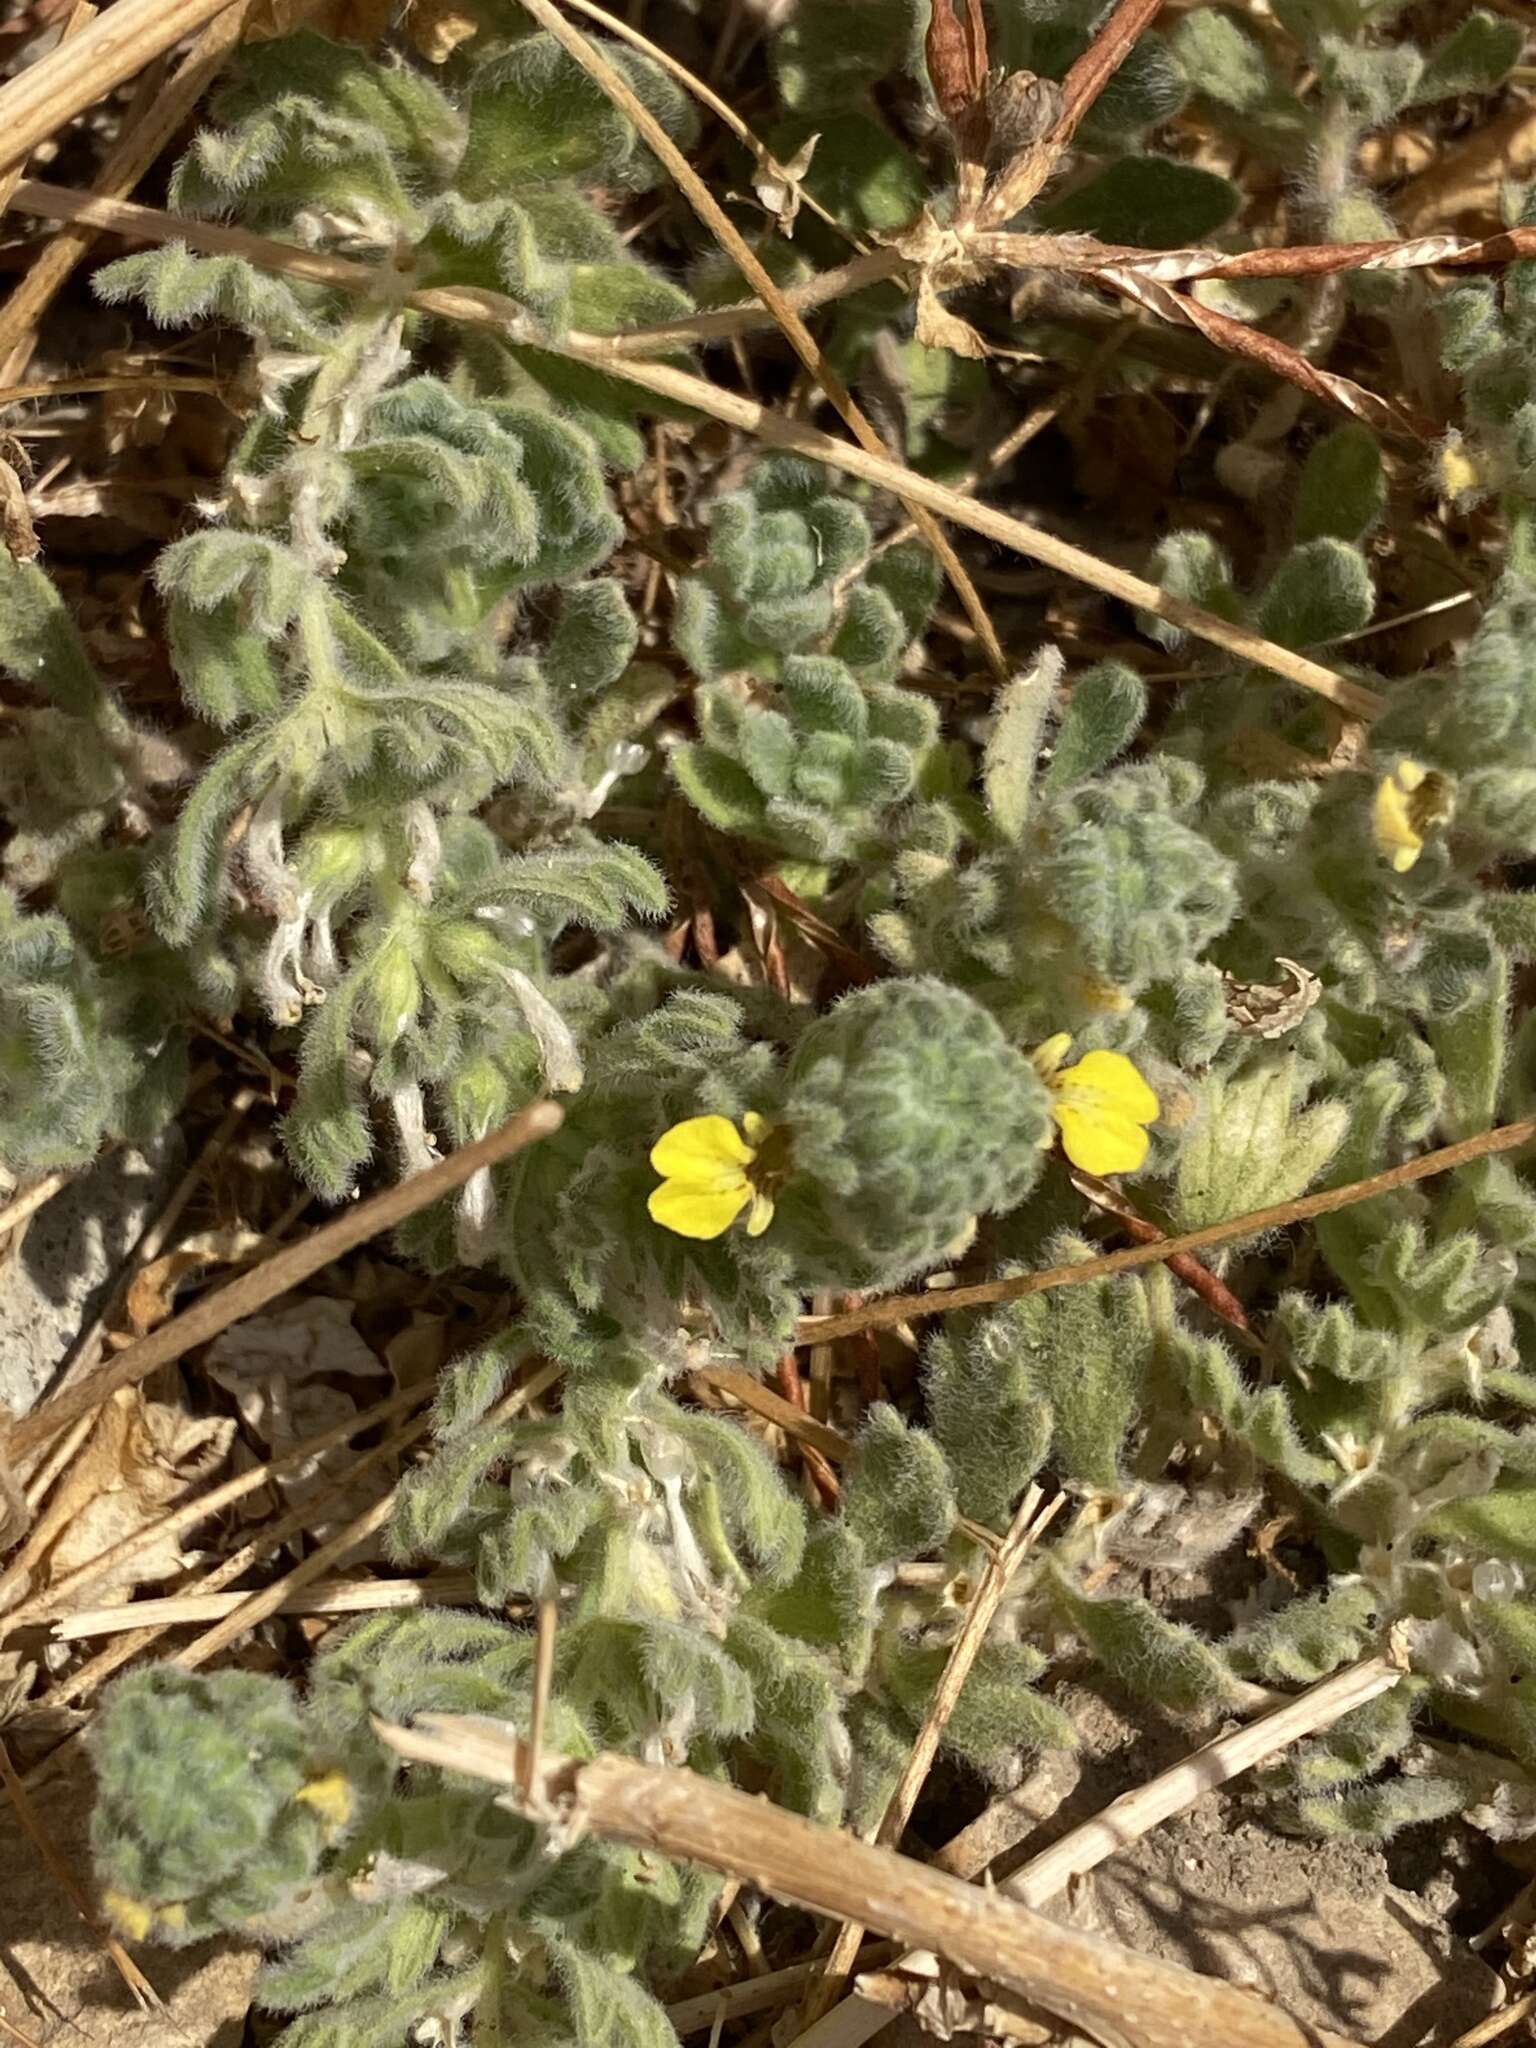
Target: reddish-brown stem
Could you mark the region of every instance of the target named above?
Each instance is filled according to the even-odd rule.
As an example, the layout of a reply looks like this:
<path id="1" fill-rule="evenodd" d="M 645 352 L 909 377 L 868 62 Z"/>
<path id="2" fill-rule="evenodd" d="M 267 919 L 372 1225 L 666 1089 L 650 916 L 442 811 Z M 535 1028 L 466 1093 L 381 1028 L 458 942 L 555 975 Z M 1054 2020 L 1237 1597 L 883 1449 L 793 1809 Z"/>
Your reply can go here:
<path id="1" fill-rule="evenodd" d="M 1190 1254 L 1172 1254 L 1165 1261 L 1171 1271 L 1205 1302 L 1216 1316 L 1251 1340 L 1251 1327 L 1245 1310 L 1231 1290 L 1207 1267 Z M 1073 1173 L 1073 1183 L 1089 1200 L 1117 1218 L 1132 1238 L 1143 1245 L 1166 1241 L 1166 1233 L 1139 1213 L 1117 1189 L 1093 1175 Z"/>
<path id="2" fill-rule="evenodd" d="M 1066 149 L 1079 125 L 1159 11 L 1162 0 L 1121 0 L 1090 45 L 1069 69 L 1062 85 L 1062 111 L 1051 139 L 1051 146 L 1058 154 Z"/>

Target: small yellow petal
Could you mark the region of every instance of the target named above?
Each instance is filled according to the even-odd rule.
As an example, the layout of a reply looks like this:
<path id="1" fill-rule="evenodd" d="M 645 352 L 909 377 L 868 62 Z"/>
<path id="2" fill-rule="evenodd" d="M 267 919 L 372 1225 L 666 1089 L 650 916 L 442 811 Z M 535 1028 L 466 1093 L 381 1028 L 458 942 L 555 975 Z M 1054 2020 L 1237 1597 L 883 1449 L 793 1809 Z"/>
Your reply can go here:
<path id="1" fill-rule="evenodd" d="M 647 1206 L 652 1220 L 679 1235 L 700 1240 L 720 1237 L 753 1198 L 753 1191 L 743 1175 L 730 1187 L 708 1188 L 681 1178 L 666 1180 L 651 1193 Z"/>
<path id="2" fill-rule="evenodd" d="M 1439 450 L 1436 466 L 1440 490 L 1446 497 L 1459 498 L 1481 489 L 1487 480 L 1483 466 L 1457 435 Z"/>
<path id="3" fill-rule="evenodd" d="M 296 1800 L 311 1807 L 329 1828 L 339 1828 L 345 1825 L 352 1815 L 354 1802 L 353 1789 L 345 1774 L 338 1770 L 332 1770 L 308 1781 L 295 1796 Z"/>
<path id="4" fill-rule="evenodd" d="M 705 1182 L 717 1180 L 727 1167 L 740 1169 L 753 1162 L 756 1154 L 729 1119 L 719 1115 L 707 1115 L 684 1120 L 669 1128 L 655 1144 L 649 1156 L 652 1167 L 664 1177 Z"/>
<path id="5" fill-rule="evenodd" d="M 1150 1143 L 1145 1128 L 1161 1113 L 1157 1096 L 1131 1060 L 1121 1053 L 1097 1049 L 1051 1079 L 1053 1115 L 1069 1159 L 1084 1171 L 1102 1175 L 1136 1170 L 1144 1163 Z"/>
<path id="6" fill-rule="evenodd" d="M 1050 1081 L 1060 1067 L 1071 1047 L 1072 1038 L 1070 1033 L 1060 1032 L 1047 1038 L 1030 1056 L 1032 1064 L 1041 1078 Z"/>
<path id="7" fill-rule="evenodd" d="M 762 1235 L 772 1221 L 775 1210 L 774 1200 L 764 1193 L 754 1192 L 747 1224 L 747 1234 L 754 1238 Z"/>
<path id="8" fill-rule="evenodd" d="M 1089 1109 L 1088 1096 L 1108 1114 L 1118 1114 L 1140 1124 L 1155 1121 L 1160 1113 L 1159 1099 L 1133 1062 L 1122 1053 L 1097 1049 L 1057 1076 L 1055 1084 L 1064 1099 L 1079 1099 L 1085 1109 Z"/>
<path id="9" fill-rule="evenodd" d="M 1144 1162 L 1150 1145 L 1146 1128 L 1127 1117 L 1084 1109 L 1072 1103 L 1062 1102 L 1055 1108 L 1055 1118 L 1061 1130 L 1063 1146 L 1068 1158 L 1083 1171 L 1101 1176 L 1136 1171 Z"/>
<path id="10" fill-rule="evenodd" d="M 772 1127 L 766 1118 L 756 1111 L 746 1111 L 740 1120 L 748 1143 L 755 1148 L 759 1148 L 770 1133 Z"/>
<path id="11" fill-rule="evenodd" d="M 181 1932 L 186 1928 L 187 1922 L 186 1908 L 184 1902 L 174 1902 L 158 1908 L 155 1917 L 161 1926 L 172 1932 Z"/>
<path id="12" fill-rule="evenodd" d="M 132 1940 L 144 1940 L 150 1932 L 154 1916 L 153 1909 L 143 1902 L 114 1890 L 106 1890 L 102 1896 L 102 1902 L 111 1918 Z"/>
<path id="13" fill-rule="evenodd" d="M 1395 872 L 1405 872 L 1412 868 L 1423 848 L 1423 836 L 1416 828 L 1409 806 L 1410 786 L 1405 786 L 1404 771 L 1415 764 L 1404 763 L 1394 775 L 1386 777 L 1379 783 L 1374 797 L 1372 818 L 1374 835 L 1378 851 L 1390 860 Z"/>

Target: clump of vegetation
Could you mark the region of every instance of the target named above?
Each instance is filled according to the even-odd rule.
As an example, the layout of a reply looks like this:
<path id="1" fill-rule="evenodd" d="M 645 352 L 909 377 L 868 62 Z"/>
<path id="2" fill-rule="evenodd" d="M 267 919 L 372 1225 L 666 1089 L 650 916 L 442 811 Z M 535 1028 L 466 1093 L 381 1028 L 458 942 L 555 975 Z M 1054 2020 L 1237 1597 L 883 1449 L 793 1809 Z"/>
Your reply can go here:
<path id="1" fill-rule="evenodd" d="M 93 1732 L 101 1883 L 124 1930 L 178 1944 L 229 1928 L 282 1937 L 261 1989 L 291 2048 L 386 2048 L 403 2040 L 670 2041 L 656 1989 L 699 1951 L 718 1892 L 698 1871 L 590 1839 L 560 1848 L 467 1779 L 391 1758 L 372 1718 L 471 1712 L 527 1728 L 538 1682 L 531 1608 L 558 1609 L 546 1742 L 690 1766 L 831 1822 L 878 1823 L 991 1547 L 1037 1479 L 1078 1504 L 1020 1563 L 943 1738 L 978 1773 L 1075 1739 L 1052 1674 L 1085 1655 L 1128 1692 L 1191 1712 L 1314 1681 L 1390 1642 L 1404 1680 L 1277 1767 L 1268 1790 L 1282 1825 L 1371 1836 L 1466 1812 L 1501 1837 L 1536 1831 L 1536 1374 L 1536 1192 L 1500 1150 L 1277 1229 L 1235 1230 L 1194 1269 L 1158 1264 L 1029 1292 L 1020 1277 L 1093 1258 L 1126 1219 L 1177 1234 L 1357 1183 L 1531 1110 L 1531 1027 L 1512 991 L 1536 951 L 1536 545 L 1535 256 L 1442 289 L 1408 265 L 1265 277 L 1236 254 L 1285 242 L 1273 195 L 1293 191 L 1289 240 L 1370 241 L 1398 234 L 1361 151 L 1409 110 L 1495 93 L 1524 46 L 1516 23 L 1479 12 L 1424 49 L 1363 0 L 1288 0 L 1264 26 L 1214 6 L 1142 35 L 1086 114 L 1070 97 L 1103 12 L 1089 0 L 935 9 L 990 28 L 963 63 L 913 0 L 806 1 L 767 39 L 762 149 L 716 180 L 786 286 L 847 257 L 798 187 L 853 234 L 895 238 L 819 312 L 828 353 L 920 473 L 964 475 L 1025 411 L 1016 364 L 1052 363 L 1071 407 L 1171 408 L 1205 496 L 1140 529 L 1141 568 L 1178 607 L 1056 616 L 1005 588 L 994 611 L 1015 672 L 992 679 L 896 498 L 798 452 L 728 451 L 603 361 L 593 338 L 658 328 L 657 353 L 728 380 L 704 344 L 741 287 L 687 231 L 645 234 L 663 171 L 646 139 L 552 35 L 488 0 L 440 68 L 300 33 L 247 48 L 171 180 L 171 207 L 374 268 L 367 290 L 176 243 L 109 264 L 96 289 L 169 329 L 217 318 L 245 336 L 253 401 L 216 499 L 159 553 L 152 576 L 197 758 L 167 765 L 152 720 L 120 701 L 41 568 L 0 559 L 0 657 L 26 697 L 0 742 L 0 1160 L 16 1176 L 71 1166 L 175 1113 L 193 1017 L 235 1018 L 299 1072 L 282 1130 L 295 1175 L 333 1202 L 370 1172 L 411 1173 L 555 1093 L 564 1126 L 407 1227 L 408 1257 L 505 1275 L 516 1317 L 442 1379 L 430 1456 L 404 1478 L 388 1541 L 396 1561 L 472 1571 L 479 1610 L 386 1612 L 331 1634 L 304 1680 L 151 1667 L 120 1680 Z M 959 1268 L 992 1298 L 915 1324 L 919 1378 L 862 1403 L 836 1503 L 808 1506 L 745 1426 L 692 1398 L 700 1365 L 775 1371 L 807 1311 L 865 1302 Z M 1402 533 L 1433 504 L 1487 582 L 1433 658 L 1370 662 L 1381 603 L 1422 603 Z M 1139 1570 L 1236 1554 L 1281 1502 L 1306 1556 L 1205 1634 L 1129 1585 Z M 1159 308 L 1141 250 L 1206 261 L 1185 327 L 1130 321 L 1105 344 L 1106 283 Z M 653 57 L 601 44 L 666 135 L 695 145 L 693 101 Z M 636 482 L 690 436 L 687 522 L 658 535 Z M 1416 449 L 1369 403 L 1365 333 L 1404 418 L 1454 397 L 1454 423 Z M 524 1367 L 560 1368 L 551 1413 L 507 1412 Z M 1015 474 L 1042 521 L 1068 515 L 1028 447 Z M 751 357 L 767 403 L 799 405 L 772 344 Z M 1102 501 L 1101 555 L 1128 551 Z"/>

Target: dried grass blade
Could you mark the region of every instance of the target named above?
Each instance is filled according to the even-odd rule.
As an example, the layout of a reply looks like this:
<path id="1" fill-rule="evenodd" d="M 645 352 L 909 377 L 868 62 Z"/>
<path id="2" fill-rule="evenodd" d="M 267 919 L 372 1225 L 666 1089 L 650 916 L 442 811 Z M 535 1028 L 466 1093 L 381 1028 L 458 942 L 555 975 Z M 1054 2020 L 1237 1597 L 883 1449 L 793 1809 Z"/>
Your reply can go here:
<path id="1" fill-rule="evenodd" d="M 46 1403 L 11 1428 L 8 1449 L 12 1456 L 41 1442 L 100 1405 L 121 1386 L 132 1385 L 261 1308 L 357 1246 L 462 1185 L 478 1170 L 495 1164 L 557 1130 L 563 1119 L 559 1105 L 544 1101 L 530 1106 L 496 1131 L 444 1159 L 435 1166 L 363 1202 L 199 1301 L 191 1308 L 123 1351 L 112 1363 L 69 1394 Z"/>
<path id="2" fill-rule="evenodd" d="M 1174 1254 L 1200 1251 L 1242 1237 L 1257 1236 L 1348 1207 L 1482 1158 L 1518 1149 L 1536 1139 L 1536 1119 L 1525 1119 L 1443 1147 L 1358 1182 L 1322 1191 L 1195 1230 L 1076 1263 L 989 1282 L 886 1299 L 843 1314 L 802 1318 L 797 1330 L 798 1344 L 823 1343 L 867 1329 L 892 1327 L 933 1315 L 1010 1300 L 1168 1260 Z"/>
<path id="3" fill-rule="evenodd" d="M 231 0 L 119 0 L 68 44 L 59 46 L 0 88 L 0 172 L 21 163 L 42 142 L 188 35 L 201 28 L 231 4 Z"/>
<path id="4" fill-rule="evenodd" d="M 521 309 L 501 295 L 462 288 L 426 288 L 410 294 L 409 304 L 440 317 L 514 333 L 520 340 L 598 367 L 644 389 L 876 484 L 1106 593 L 1163 618 L 1185 631 L 1334 702 L 1357 718 L 1370 719 L 1384 702 L 1377 693 L 1216 614 L 1182 601 L 1070 544 L 890 460 L 836 439 L 671 365 L 626 361 L 608 337 L 570 334 L 558 338 L 538 331 Z M 126 202 L 86 198 L 33 180 L 22 180 L 15 203 L 52 219 L 79 220 L 153 241 L 182 240 L 189 247 L 240 255 L 260 267 L 349 289 L 375 290 L 381 281 L 375 266 L 301 249 L 216 223 L 195 221 Z"/>
<path id="5" fill-rule="evenodd" d="M 1434 423 L 1411 415 L 1347 377 L 1325 369 L 1277 337 L 1223 313 L 1139 271 L 1108 265 L 1085 274 L 1164 320 L 1194 329 L 1227 353 L 1244 356 L 1311 395 L 1346 412 L 1380 432 L 1425 442 L 1439 432 Z"/>
<path id="6" fill-rule="evenodd" d="M 798 314 L 723 208 L 666 131 L 604 54 L 548 0 L 522 0 L 523 7 L 553 36 L 635 126 L 709 230 L 776 319 L 792 347 L 865 450 L 888 457 L 885 444 Z M 993 674 L 1001 682 L 1009 669 L 988 612 L 948 537 L 928 510 L 909 500 L 906 507 L 942 566 L 977 636 Z"/>

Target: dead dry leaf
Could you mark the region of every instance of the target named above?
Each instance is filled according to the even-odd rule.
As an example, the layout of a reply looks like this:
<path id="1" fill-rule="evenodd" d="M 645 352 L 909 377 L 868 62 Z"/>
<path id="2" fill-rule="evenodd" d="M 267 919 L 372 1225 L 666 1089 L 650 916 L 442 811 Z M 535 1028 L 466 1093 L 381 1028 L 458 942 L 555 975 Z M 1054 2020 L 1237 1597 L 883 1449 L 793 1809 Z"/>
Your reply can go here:
<path id="1" fill-rule="evenodd" d="M 36 1663 L 24 1659 L 19 1651 L 0 1649 L 0 1730 L 23 1710 L 32 1690 L 37 1671 Z"/>
<path id="2" fill-rule="evenodd" d="M 966 321 L 947 311 L 928 273 L 919 273 L 916 309 L 915 338 L 925 347 L 947 350 L 961 357 L 973 360 L 984 360 L 991 352 L 978 331 Z"/>
<path id="3" fill-rule="evenodd" d="M 236 1426 L 229 1417 L 193 1417 L 167 1403 L 146 1400 L 139 1389 L 122 1389 L 106 1404 L 93 1434 L 60 1485 L 59 1504 L 69 1514 L 59 1538 L 48 1553 L 43 1568 L 47 1580 L 63 1576 L 136 1531 L 206 1483 L 226 1461 Z M 179 1537 L 170 1533 L 92 1583 L 87 1597 L 92 1604 L 110 1604 L 140 1584 L 177 1578 L 197 1556 L 182 1550 Z"/>
<path id="4" fill-rule="evenodd" d="M 168 1318 L 173 1311 L 175 1293 L 186 1278 L 211 1266 L 235 1263 L 262 1243 L 261 1233 L 236 1227 L 196 1234 L 169 1253 L 150 1262 L 133 1277 L 124 1309 L 135 1338 L 146 1334 Z"/>
<path id="5" fill-rule="evenodd" d="M 402 1388 L 433 1382 L 447 1361 L 450 1342 L 446 1317 L 413 1310 L 409 1325 L 391 1337 L 385 1346 L 385 1357 L 391 1374 Z"/>
<path id="6" fill-rule="evenodd" d="M 1278 955 L 1275 964 L 1286 972 L 1286 985 L 1244 984 L 1227 975 L 1223 976 L 1227 1015 L 1239 1033 L 1267 1040 L 1278 1038 L 1297 1028 L 1321 998 L 1321 982 L 1315 974 L 1291 959 Z"/>
<path id="7" fill-rule="evenodd" d="M 820 135 L 818 131 L 810 135 L 798 151 L 789 159 L 781 161 L 765 150 L 761 152 L 753 179 L 754 190 L 760 203 L 787 237 L 792 234 L 802 199 L 802 183 L 809 170 Z"/>
<path id="8" fill-rule="evenodd" d="M 445 63 L 459 47 L 479 34 L 482 22 L 458 0 L 413 0 L 405 25 L 413 47 L 427 62 L 437 65 Z"/>
<path id="9" fill-rule="evenodd" d="M 35 561 L 40 551 L 29 508 L 26 490 L 14 467 L 8 461 L 0 460 L 0 543 L 15 561 L 25 564 Z"/>
<path id="10" fill-rule="evenodd" d="M 274 1381 L 299 1382 L 323 1373 L 368 1377 L 380 1377 L 386 1369 L 352 1326 L 353 1304 L 316 1294 L 270 1312 L 249 1317 L 223 1332 L 209 1348 L 205 1362 L 208 1375 L 234 1395 L 239 1405 L 248 1393 Z"/>
<path id="11" fill-rule="evenodd" d="M 353 1303 L 315 1295 L 235 1325 L 210 1346 L 204 1366 L 209 1377 L 231 1393 L 244 1424 L 269 1458 L 282 1458 L 301 1443 L 346 1421 L 359 1405 L 353 1392 L 336 1380 L 386 1377 L 386 1368 L 352 1325 Z M 277 1477 L 276 1484 L 289 1504 L 298 1504 L 315 1496 L 356 1462 L 356 1451 L 339 1444 Z M 358 1490 L 345 1490 L 308 1532 L 322 1542 L 377 1496 L 377 1486 L 366 1480 Z M 239 1458 L 247 1467 L 253 1460 L 244 1448 Z"/>

